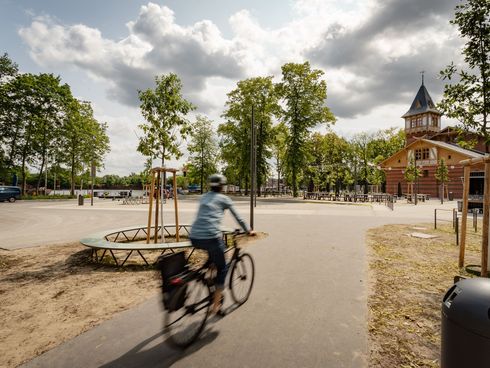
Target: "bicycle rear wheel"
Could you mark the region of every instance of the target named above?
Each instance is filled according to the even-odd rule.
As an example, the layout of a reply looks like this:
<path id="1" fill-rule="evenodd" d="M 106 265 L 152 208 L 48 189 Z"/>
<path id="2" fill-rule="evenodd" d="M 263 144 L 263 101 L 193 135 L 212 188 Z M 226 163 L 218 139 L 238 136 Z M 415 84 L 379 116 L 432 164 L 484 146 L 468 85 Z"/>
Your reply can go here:
<path id="1" fill-rule="evenodd" d="M 243 253 L 234 261 L 232 266 L 229 283 L 232 298 L 236 303 L 240 305 L 246 302 L 250 295 L 254 281 L 254 263 L 252 257 L 247 253 Z"/>
<path id="2" fill-rule="evenodd" d="M 188 282 L 184 305 L 176 311 L 166 311 L 164 320 L 164 324 L 169 337 L 168 342 L 172 345 L 181 348 L 189 347 L 198 337 L 202 331 L 208 318 L 211 301 L 211 295 L 209 287 L 203 279 L 195 279 Z M 175 294 L 174 298 L 180 297 Z"/>

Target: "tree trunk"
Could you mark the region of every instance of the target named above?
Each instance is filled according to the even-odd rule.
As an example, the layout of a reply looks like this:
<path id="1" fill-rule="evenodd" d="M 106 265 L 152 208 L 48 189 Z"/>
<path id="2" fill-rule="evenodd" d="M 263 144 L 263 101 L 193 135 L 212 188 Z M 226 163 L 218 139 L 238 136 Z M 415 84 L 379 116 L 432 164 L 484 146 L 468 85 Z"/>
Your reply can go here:
<path id="1" fill-rule="evenodd" d="M 22 162 L 22 194 L 25 195 L 26 193 L 26 157 L 27 156 L 23 155 Z"/>
<path id="2" fill-rule="evenodd" d="M 45 155 L 43 152 L 43 156 L 41 166 L 37 183 L 36 189 L 39 194 L 39 190 L 42 176 L 44 172 L 45 159 Z"/>
<path id="3" fill-rule="evenodd" d="M 203 187 L 204 169 L 204 152 L 205 151 L 201 150 L 201 160 L 200 177 L 200 190 L 201 196 L 203 193 Z"/>
<path id="4" fill-rule="evenodd" d="M 297 175 L 297 171 L 295 163 L 292 168 L 292 175 L 293 193 L 293 197 L 297 197 L 298 196 L 297 183 L 297 179 L 296 181 Z"/>
<path id="5" fill-rule="evenodd" d="M 75 192 L 75 154 L 73 150 L 71 157 L 71 171 L 70 180 L 71 180 L 70 195 L 72 195 L 73 196 Z"/>

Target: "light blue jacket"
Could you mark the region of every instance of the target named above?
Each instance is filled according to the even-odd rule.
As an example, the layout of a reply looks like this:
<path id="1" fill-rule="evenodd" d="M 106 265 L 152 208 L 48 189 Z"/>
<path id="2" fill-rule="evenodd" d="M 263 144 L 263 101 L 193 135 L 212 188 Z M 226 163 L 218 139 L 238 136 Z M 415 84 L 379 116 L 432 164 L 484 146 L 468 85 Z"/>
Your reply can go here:
<path id="1" fill-rule="evenodd" d="M 229 209 L 232 214 L 240 225 L 244 231 L 250 231 L 249 227 L 237 212 L 231 199 L 227 196 L 216 192 L 210 191 L 203 195 L 201 199 L 199 208 L 196 219 L 192 225 L 191 230 L 190 237 L 196 239 L 205 239 L 220 238 L 222 235 L 221 223 L 226 209 Z"/>

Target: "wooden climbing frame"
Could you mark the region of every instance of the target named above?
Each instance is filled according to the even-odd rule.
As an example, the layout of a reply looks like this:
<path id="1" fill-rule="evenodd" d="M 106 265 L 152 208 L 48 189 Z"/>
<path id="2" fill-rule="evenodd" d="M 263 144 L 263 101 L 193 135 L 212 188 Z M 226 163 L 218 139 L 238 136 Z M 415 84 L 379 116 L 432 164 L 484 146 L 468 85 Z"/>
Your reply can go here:
<path id="1" fill-rule="evenodd" d="M 146 243 L 150 244 L 151 235 L 153 210 L 153 202 L 155 202 L 154 234 L 153 240 L 155 244 L 158 241 L 159 217 L 164 215 L 159 213 L 159 205 L 163 199 L 161 198 L 162 188 L 165 189 L 164 177 L 164 173 L 173 173 L 173 193 L 175 217 L 175 225 L 177 230 L 179 228 L 179 224 L 177 196 L 176 174 L 177 170 L 169 168 L 155 167 L 150 170 L 151 180 L 149 199 L 149 209 L 147 229 L 147 238 Z M 176 242 L 179 242 L 179 232 L 176 230 Z M 164 240 L 164 236 L 162 232 L 162 243 Z"/>

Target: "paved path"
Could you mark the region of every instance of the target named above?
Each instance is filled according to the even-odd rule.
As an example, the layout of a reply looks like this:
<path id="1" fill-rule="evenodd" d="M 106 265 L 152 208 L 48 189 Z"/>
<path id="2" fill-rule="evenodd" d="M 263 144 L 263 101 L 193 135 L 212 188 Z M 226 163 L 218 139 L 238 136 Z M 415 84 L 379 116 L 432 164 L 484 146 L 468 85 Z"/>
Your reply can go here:
<path id="1" fill-rule="evenodd" d="M 366 303 L 367 263 L 364 243 L 365 231 L 371 227 L 389 223 L 433 221 L 433 207 L 440 207 L 436 202 L 419 206 L 398 206 L 393 213 L 383 206 L 345 206 L 299 203 L 259 203 L 256 220 L 257 228 L 270 234 L 268 238 L 248 248 L 256 263 L 256 281 L 250 300 L 243 306 L 223 319 L 210 324 L 203 338 L 185 352 L 174 351 L 165 344 L 165 337 L 160 334 L 163 313 L 156 297 L 130 310 L 117 315 L 112 319 L 31 361 L 25 367 L 280 367 L 364 367 L 367 348 L 366 321 L 367 308 Z M 141 218 L 142 212 L 135 208 L 122 211 L 114 207 L 103 209 L 75 209 L 69 204 L 44 205 L 32 210 L 59 216 L 65 210 L 64 218 L 79 216 L 82 211 L 89 217 L 111 216 L 135 223 L 133 216 Z M 183 217 L 192 218 L 196 203 L 187 203 L 182 206 Z M 247 203 L 238 203 L 239 209 L 246 217 Z"/>

